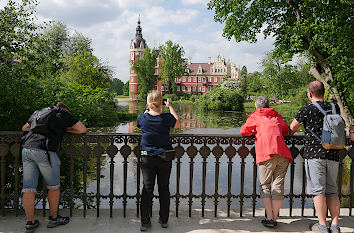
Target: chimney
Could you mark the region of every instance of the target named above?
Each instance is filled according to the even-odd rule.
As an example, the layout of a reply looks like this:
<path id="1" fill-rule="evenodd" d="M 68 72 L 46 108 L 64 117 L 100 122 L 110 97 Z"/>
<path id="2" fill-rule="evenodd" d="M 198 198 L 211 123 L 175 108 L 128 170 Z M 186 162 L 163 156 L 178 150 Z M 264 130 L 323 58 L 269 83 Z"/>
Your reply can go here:
<path id="1" fill-rule="evenodd" d="M 211 57 L 208 57 L 208 64 L 211 64 Z"/>
<path id="2" fill-rule="evenodd" d="M 189 57 L 188 60 L 188 64 L 191 64 L 191 57 Z"/>

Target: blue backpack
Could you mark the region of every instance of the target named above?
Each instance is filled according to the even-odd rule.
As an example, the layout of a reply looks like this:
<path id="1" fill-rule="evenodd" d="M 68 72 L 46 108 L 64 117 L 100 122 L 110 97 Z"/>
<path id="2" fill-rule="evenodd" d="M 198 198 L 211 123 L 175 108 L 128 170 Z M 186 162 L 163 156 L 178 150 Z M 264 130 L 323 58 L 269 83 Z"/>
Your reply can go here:
<path id="1" fill-rule="evenodd" d="M 345 123 L 343 119 L 340 115 L 336 113 L 335 105 L 331 102 L 331 112 L 329 113 L 323 110 L 323 109 L 318 103 L 314 102 L 313 105 L 324 115 L 323 122 L 323 127 L 321 139 L 310 129 L 309 130 L 316 138 L 322 145 L 325 149 L 343 149 L 345 146 L 345 141 L 346 137 L 345 130 Z"/>

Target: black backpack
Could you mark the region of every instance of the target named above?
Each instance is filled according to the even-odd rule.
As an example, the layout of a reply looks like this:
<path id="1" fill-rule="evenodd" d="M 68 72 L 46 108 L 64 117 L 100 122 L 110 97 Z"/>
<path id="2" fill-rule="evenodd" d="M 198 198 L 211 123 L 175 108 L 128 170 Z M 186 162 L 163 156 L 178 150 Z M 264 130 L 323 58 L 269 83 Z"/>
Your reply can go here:
<path id="1" fill-rule="evenodd" d="M 59 116 L 58 117 L 59 111 L 59 107 L 53 106 L 39 110 L 35 111 L 31 116 L 32 120 L 30 127 L 30 131 L 34 133 L 43 134 L 41 135 L 48 136 L 55 128 L 56 124 L 56 120 Z"/>
<path id="2" fill-rule="evenodd" d="M 48 161 L 51 167 L 51 163 L 49 151 L 54 151 L 55 146 L 58 140 L 57 135 L 57 131 L 56 127 L 57 119 L 59 119 L 61 114 L 60 112 L 60 108 L 55 106 L 51 106 L 40 110 L 35 111 L 31 116 L 30 132 L 43 135 L 46 139 L 46 154 L 48 158 Z M 30 136 L 26 132 L 22 138 L 22 144 L 26 139 L 27 141 L 27 136 Z"/>

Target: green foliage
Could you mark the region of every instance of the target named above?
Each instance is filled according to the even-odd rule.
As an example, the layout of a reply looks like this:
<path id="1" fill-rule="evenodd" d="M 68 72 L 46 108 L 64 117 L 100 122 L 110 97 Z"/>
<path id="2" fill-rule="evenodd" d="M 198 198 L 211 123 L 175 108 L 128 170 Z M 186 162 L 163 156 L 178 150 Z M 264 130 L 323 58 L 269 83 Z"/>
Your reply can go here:
<path id="1" fill-rule="evenodd" d="M 271 36 L 275 38 L 275 42 L 276 52 L 283 55 L 287 60 L 291 60 L 294 55 L 299 54 L 306 55 L 312 62 L 312 67 L 320 73 L 316 78 L 337 89 L 343 102 L 347 104 L 351 112 L 354 113 L 354 80 L 353 76 L 354 58 L 354 43 L 352 42 L 354 35 L 354 25 L 353 21 L 354 15 L 354 1 L 322 1 L 318 0 L 288 1 L 240 0 L 235 1 L 217 0 L 211 0 L 208 4 L 209 9 L 215 12 L 214 19 L 219 22 L 225 24 L 223 32 L 223 36 L 229 39 L 233 38 L 238 42 L 242 41 L 257 42 L 257 35 L 262 31 L 266 37 Z"/>
<path id="2" fill-rule="evenodd" d="M 196 94 L 192 94 L 190 97 L 190 100 L 194 102 L 199 101 L 200 95 Z"/>
<path id="3" fill-rule="evenodd" d="M 309 103 L 309 100 L 307 96 L 307 86 L 304 86 L 298 89 L 296 94 L 291 98 L 290 99 L 293 104 L 299 107 L 300 107 L 306 104 L 307 103 Z"/>
<path id="4" fill-rule="evenodd" d="M 60 101 L 65 103 L 72 109 L 73 115 L 88 125 L 114 125 L 119 118 L 113 96 L 106 89 L 110 84 L 111 71 L 100 63 L 98 59 L 94 57 L 90 49 L 90 40 L 78 34 L 70 37 L 66 26 L 61 23 L 55 23 L 49 24 L 45 27 L 35 25 L 34 7 L 36 6 L 36 1 L 24 1 L 20 4 L 10 0 L 0 13 L 0 34 L 2 45 L 0 49 L 0 83 L 1 87 L 0 92 L 0 130 L 19 130 L 33 112 L 38 109 L 53 105 Z M 41 27 L 44 31 L 39 30 Z"/>
<path id="5" fill-rule="evenodd" d="M 123 95 L 125 96 L 129 96 L 129 81 L 128 81 L 124 84 L 123 89 Z"/>
<path id="6" fill-rule="evenodd" d="M 176 93 L 177 91 L 177 86 L 175 82 L 176 77 L 180 78 L 185 72 L 186 66 L 186 64 L 183 58 L 184 54 L 184 50 L 183 47 L 178 44 L 173 44 L 171 40 L 167 41 L 165 45 L 161 46 L 160 47 L 161 62 L 160 65 L 161 67 L 160 76 L 163 81 L 169 85 L 169 93 Z"/>
<path id="7" fill-rule="evenodd" d="M 139 86 L 139 93 L 138 98 L 141 102 L 142 101 L 146 100 L 147 95 L 149 91 L 153 90 L 157 81 L 157 77 L 155 74 L 155 69 L 157 54 L 155 50 L 150 50 L 150 48 L 146 47 L 143 54 L 143 57 L 136 60 L 133 65 L 132 69 L 137 72 L 138 81 L 140 85 Z"/>
<path id="8" fill-rule="evenodd" d="M 205 111 L 209 110 L 218 111 L 243 111 L 244 109 L 243 105 L 244 101 L 244 99 L 242 95 L 241 95 L 239 91 L 231 90 L 232 89 L 218 88 L 214 87 L 211 91 L 203 95 L 199 98 L 199 105 L 201 109 Z"/>
<path id="9" fill-rule="evenodd" d="M 89 52 L 86 51 L 81 48 L 77 52 L 77 56 L 70 56 L 71 54 L 70 52 L 68 56 L 64 56 L 64 63 L 66 66 L 65 71 L 61 73 L 60 78 L 63 82 L 69 83 L 74 82 L 83 85 L 87 85 L 93 88 L 97 87 L 104 88 L 109 88 L 110 84 L 111 73 L 106 71 L 104 67 L 99 64 L 99 60 Z"/>
<path id="10" fill-rule="evenodd" d="M 179 100 L 180 99 L 179 96 L 178 96 L 175 94 L 166 94 L 162 97 L 165 99 L 169 99 L 173 101 Z"/>
<path id="11" fill-rule="evenodd" d="M 252 96 L 256 96 L 260 95 L 260 94 L 264 88 L 263 80 L 262 78 L 262 74 L 259 72 L 255 72 L 253 73 L 249 73 L 247 79 L 247 94 Z"/>
<path id="12" fill-rule="evenodd" d="M 123 95 L 123 90 L 124 84 L 120 79 L 114 78 L 111 83 L 110 90 L 111 91 L 117 95 Z"/>
<path id="13" fill-rule="evenodd" d="M 240 82 L 233 79 L 228 79 L 224 81 L 221 85 L 222 89 L 223 88 L 234 90 L 238 90 L 242 89 L 240 87 Z"/>
<path id="14" fill-rule="evenodd" d="M 241 78 L 246 78 L 248 73 L 247 68 L 246 66 L 242 66 L 241 71 Z"/>

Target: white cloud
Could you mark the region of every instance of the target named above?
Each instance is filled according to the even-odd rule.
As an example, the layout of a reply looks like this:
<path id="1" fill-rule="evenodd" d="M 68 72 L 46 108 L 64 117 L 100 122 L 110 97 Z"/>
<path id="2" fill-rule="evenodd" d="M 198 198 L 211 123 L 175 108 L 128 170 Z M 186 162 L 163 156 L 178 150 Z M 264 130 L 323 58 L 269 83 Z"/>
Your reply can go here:
<path id="1" fill-rule="evenodd" d="M 181 0 L 182 4 L 185 5 L 190 5 L 201 4 L 205 5 L 210 1 L 208 0 Z"/>
<path id="2" fill-rule="evenodd" d="M 126 0 L 116 0 L 121 8 L 127 9 L 132 8 L 145 8 L 160 4 L 161 3 L 165 0 L 162 0 Z"/>
<path id="3" fill-rule="evenodd" d="M 237 43 L 233 40 L 229 41 L 222 37 L 222 25 L 214 22 L 212 16 L 205 6 L 208 0 L 181 0 L 180 4 L 171 5 L 171 1 L 155 0 L 43 0 L 39 4 L 36 15 L 40 21 L 47 21 L 51 19 L 62 21 L 70 28 L 79 32 L 92 39 L 92 45 L 96 56 L 114 68 L 116 76 L 125 82 L 129 77 L 129 50 L 130 40 L 135 37 L 138 15 L 141 14 L 141 24 L 143 31 L 143 36 L 150 47 L 156 47 L 168 40 L 178 43 L 184 47 L 186 57 L 192 56 L 192 62 L 207 62 L 208 57 L 212 57 L 213 62 L 219 54 L 241 66 L 246 65 L 250 73 L 258 69 L 259 63 L 265 52 L 273 49 L 273 39 L 264 40 L 262 35 L 257 36 L 259 43 L 251 44 L 245 42 Z M 4 1 L 0 0 L 0 7 L 5 6 Z"/>

